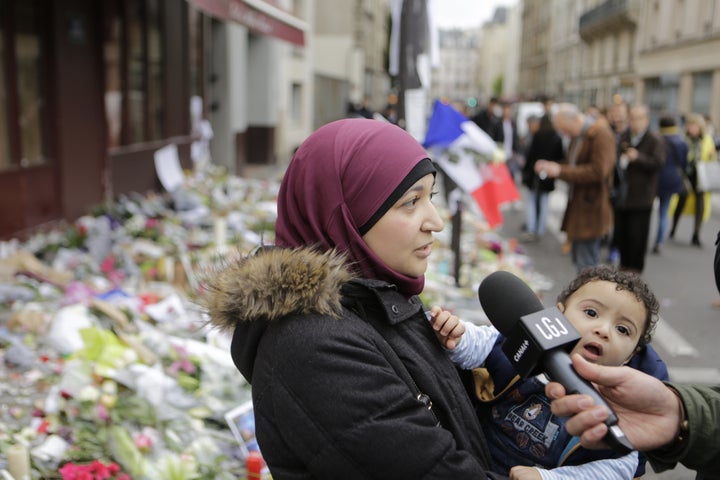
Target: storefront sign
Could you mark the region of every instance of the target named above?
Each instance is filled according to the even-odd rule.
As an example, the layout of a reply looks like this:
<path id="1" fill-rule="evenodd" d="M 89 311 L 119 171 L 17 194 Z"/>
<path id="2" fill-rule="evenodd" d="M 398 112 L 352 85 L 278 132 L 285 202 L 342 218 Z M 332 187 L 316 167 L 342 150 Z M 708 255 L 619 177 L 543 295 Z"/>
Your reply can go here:
<path id="1" fill-rule="evenodd" d="M 258 0 L 192 0 L 193 4 L 207 13 L 224 20 L 229 20 L 239 23 L 255 33 L 274 37 L 302 46 L 304 45 L 304 36 L 306 28 L 306 23 L 283 10 L 266 1 Z"/>

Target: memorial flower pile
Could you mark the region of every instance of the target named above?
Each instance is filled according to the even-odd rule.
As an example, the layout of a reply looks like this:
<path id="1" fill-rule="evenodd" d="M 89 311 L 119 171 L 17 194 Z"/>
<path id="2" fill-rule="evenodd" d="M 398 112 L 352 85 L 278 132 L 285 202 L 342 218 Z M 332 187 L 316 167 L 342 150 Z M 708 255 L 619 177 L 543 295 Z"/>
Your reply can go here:
<path id="1" fill-rule="evenodd" d="M 201 274 L 229 253 L 245 253 L 262 243 L 272 243 L 278 181 L 235 178 L 211 168 L 187 177 L 185 189 L 170 196 L 132 195 L 102 206 L 67 226 L 40 233 L 24 241 L 0 242 L 0 383 L 0 471 L 9 469 L 8 450 L 17 443 L 27 446 L 31 479 L 124 479 L 143 480 L 236 479 L 245 477 L 245 459 L 224 415 L 250 400 L 250 388 L 235 367 L 229 353 L 229 336 L 208 328 L 206 318 L 195 302 L 202 291 Z M 464 297 L 476 304 L 476 285 L 489 272 L 502 267 L 521 273 L 532 282 L 539 279 L 517 245 L 496 236 L 470 214 L 462 238 L 462 248 L 468 253 L 459 275 L 464 286 L 457 288 L 451 276 L 450 232 L 439 235 L 424 294 L 425 301 L 451 304 Z M 441 210 L 449 221 L 448 209 Z"/>

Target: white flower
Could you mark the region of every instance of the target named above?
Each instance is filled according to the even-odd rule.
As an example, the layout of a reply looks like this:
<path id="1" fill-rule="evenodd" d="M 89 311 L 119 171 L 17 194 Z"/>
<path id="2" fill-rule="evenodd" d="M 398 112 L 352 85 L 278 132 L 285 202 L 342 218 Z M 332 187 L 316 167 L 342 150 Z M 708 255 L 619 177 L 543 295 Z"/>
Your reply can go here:
<path id="1" fill-rule="evenodd" d="M 78 400 L 82 402 L 90 402 L 94 403 L 98 401 L 100 397 L 100 390 L 94 386 L 90 385 L 86 385 L 88 386 L 83 387 L 78 394 Z"/>

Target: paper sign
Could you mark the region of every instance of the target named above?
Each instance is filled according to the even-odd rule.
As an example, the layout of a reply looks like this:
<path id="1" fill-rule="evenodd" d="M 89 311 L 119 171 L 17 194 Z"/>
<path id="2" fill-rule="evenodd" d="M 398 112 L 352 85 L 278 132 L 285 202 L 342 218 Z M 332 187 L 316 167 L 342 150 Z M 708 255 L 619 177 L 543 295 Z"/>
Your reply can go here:
<path id="1" fill-rule="evenodd" d="M 162 185 L 166 191 L 171 192 L 182 186 L 184 182 L 184 176 L 180 163 L 176 144 L 170 144 L 154 152 L 154 158 L 155 166 L 157 175 Z"/>

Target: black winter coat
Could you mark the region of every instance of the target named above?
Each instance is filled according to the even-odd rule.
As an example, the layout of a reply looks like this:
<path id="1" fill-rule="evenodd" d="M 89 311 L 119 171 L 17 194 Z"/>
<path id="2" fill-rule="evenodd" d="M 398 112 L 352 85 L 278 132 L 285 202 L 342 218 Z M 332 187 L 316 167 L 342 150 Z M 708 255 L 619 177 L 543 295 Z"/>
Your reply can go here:
<path id="1" fill-rule="evenodd" d="M 559 162 L 563 161 L 565 155 L 561 138 L 553 128 L 546 130 L 540 130 L 534 134 L 526 154 L 526 161 L 522 173 L 522 183 L 531 190 L 538 189 L 538 191 L 546 192 L 553 191 L 555 187 L 555 180 L 551 178 L 540 179 L 534 170 L 537 160 L 542 159 Z"/>
<path id="2" fill-rule="evenodd" d="M 251 384 L 258 443 L 274 479 L 484 479 L 490 463 L 489 453 L 473 407 L 456 370 L 435 337 L 418 298 L 405 299 L 393 286 L 383 282 L 352 279 L 338 255 L 318 253 L 309 249 L 282 249 L 276 248 L 236 261 L 212 279 L 206 307 L 215 325 L 234 329 L 231 353 L 238 369 Z"/>
<path id="3" fill-rule="evenodd" d="M 644 135 L 636 147 L 638 154 L 637 159 L 629 163 L 624 176 L 627 183 L 627 193 L 623 202 L 615 207 L 629 210 L 636 209 L 647 209 L 652 207 L 656 195 L 659 173 L 665 161 L 665 142 L 659 134 L 648 130 Z M 627 129 L 620 137 L 620 150 L 630 145 L 631 132 Z"/>

